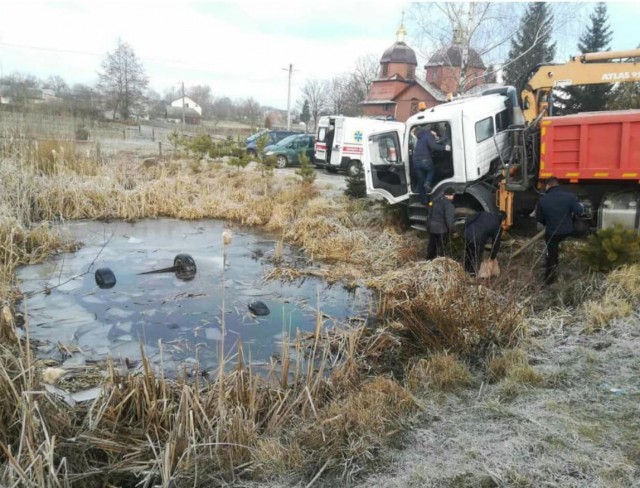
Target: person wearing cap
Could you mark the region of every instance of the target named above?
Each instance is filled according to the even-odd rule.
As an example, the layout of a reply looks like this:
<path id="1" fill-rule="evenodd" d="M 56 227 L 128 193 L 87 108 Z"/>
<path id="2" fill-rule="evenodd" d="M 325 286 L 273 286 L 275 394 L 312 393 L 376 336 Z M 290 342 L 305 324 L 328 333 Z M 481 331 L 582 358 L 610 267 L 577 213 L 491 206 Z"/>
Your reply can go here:
<path id="1" fill-rule="evenodd" d="M 429 260 L 446 255 L 446 246 L 448 242 L 450 234 L 455 232 L 454 220 L 455 214 L 455 208 L 452 202 L 455 196 L 455 190 L 451 187 L 447 187 L 441 196 L 431 203 L 430 213 L 427 225 L 429 233 L 429 239 L 426 259 Z"/>

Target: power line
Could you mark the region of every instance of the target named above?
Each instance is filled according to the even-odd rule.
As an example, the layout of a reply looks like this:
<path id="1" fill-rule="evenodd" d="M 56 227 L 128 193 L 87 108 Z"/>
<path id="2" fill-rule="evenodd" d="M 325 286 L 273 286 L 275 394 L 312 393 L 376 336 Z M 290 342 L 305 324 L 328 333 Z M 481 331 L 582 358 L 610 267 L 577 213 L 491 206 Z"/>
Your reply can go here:
<path id="1" fill-rule="evenodd" d="M 108 52 L 99 52 L 82 51 L 66 49 L 46 47 L 19 44 L 0 42 L 0 46 L 22 49 L 26 49 L 49 52 L 54 52 L 64 54 L 71 54 L 104 57 Z M 182 61 L 176 60 L 144 57 L 136 56 L 138 59 L 155 62 L 179 63 Z"/>

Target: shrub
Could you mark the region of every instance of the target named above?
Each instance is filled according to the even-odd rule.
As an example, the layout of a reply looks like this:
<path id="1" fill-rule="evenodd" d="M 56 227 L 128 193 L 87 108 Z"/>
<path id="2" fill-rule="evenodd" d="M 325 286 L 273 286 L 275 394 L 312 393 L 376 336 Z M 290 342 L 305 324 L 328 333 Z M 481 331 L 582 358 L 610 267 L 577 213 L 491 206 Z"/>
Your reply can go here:
<path id="1" fill-rule="evenodd" d="M 472 377 L 466 365 L 457 360 L 453 356 L 443 353 L 438 353 L 428 359 L 422 359 L 415 364 L 409 371 L 407 377 L 408 386 L 413 391 L 420 390 L 427 386 L 440 391 L 452 391 L 456 389 L 469 386 L 472 382 Z"/>
<path id="2" fill-rule="evenodd" d="M 610 228 L 601 230 L 592 235 L 588 238 L 586 246 L 581 251 L 583 259 L 592 268 L 599 271 L 608 271 L 613 269 L 622 265 L 640 262 L 640 239 L 636 231 L 626 229 L 619 225 Z"/>
<path id="3" fill-rule="evenodd" d="M 477 286 L 476 282 L 468 278 L 461 265 L 448 258 L 438 258 L 428 262 L 417 262 L 386 273 L 368 281 L 366 285 L 380 292 L 382 306 L 379 311 L 380 315 L 398 319 L 412 336 L 412 347 L 420 351 L 446 350 L 461 357 L 481 356 L 500 347 L 508 347 L 514 345 L 524 332 L 523 312 L 516 293 L 504 296 L 483 286 Z"/>
<path id="4" fill-rule="evenodd" d="M 303 152 L 299 155 L 300 168 L 296 169 L 295 174 L 300 177 L 303 184 L 310 185 L 315 181 L 316 177 L 316 173 L 315 168 L 311 162 L 309 157 Z"/>
<path id="5" fill-rule="evenodd" d="M 250 162 L 250 158 L 246 154 L 241 157 L 232 157 L 228 162 L 229 165 L 237 168 L 238 173 L 239 172 L 241 168 L 245 168 L 249 163 Z"/>
<path id="6" fill-rule="evenodd" d="M 83 126 L 79 126 L 75 131 L 75 139 L 79 141 L 87 141 L 89 138 L 89 131 Z"/>
<path id="7" fill-rule="evenodd" d="M 364 171 L 362 170 L 353 175 L 348 175 L 346 179 L 346 188 L 344 192 L 346 196 L 356 199 L 362 198 L 366 198 L 366 187 L 364 175 Z"/>

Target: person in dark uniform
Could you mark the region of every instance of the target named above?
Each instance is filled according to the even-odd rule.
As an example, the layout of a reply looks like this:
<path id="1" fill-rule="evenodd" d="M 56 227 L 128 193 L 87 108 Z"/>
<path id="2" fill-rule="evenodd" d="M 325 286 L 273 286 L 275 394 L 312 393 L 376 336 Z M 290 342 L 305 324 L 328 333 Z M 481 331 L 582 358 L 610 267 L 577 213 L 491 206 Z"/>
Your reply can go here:
<path id="1" fill-rule="evenodd" d="M 465 249 L 464 266 L 466 271 L 475 276 L 479 270 L 479 265 L 482 259 L 485 244 L 491 241 L 492 245 L 490 256 L 492 260 L 496 259 L 500 248 L 502 229 L 502 222 L 506 216 L 504 212 L 490 212 L 480 211 L 473 217 L 466 222 L 464 234 L 465 240 Z"/>
<path id="2" fill-rule="evenodd" d="M 555 281 L 558 263 L 559 244 L 574 232 L 573 218 L 583 215 L 584 209 L 575 194 L 560 188 L 558 178 L 552 177 L 545 181 L 546 194 L 540 200 L 536 209 L 536 218 L 545 228 L 546 257 L 544 282 L 549 284 Z"/>
<path id="3" fill-rule="evenodd" d="M 427 226 L 429 233 L 429 239 L 426 259 L 429 260 L 446 255 L 446 246 L 449 240 L 449 235 L 455 232 L 454 222 L 455 214 L 455 208 L 452 202 L 455 195 L 455 191 L 452 187 L 448 187 L 444 191 L 443 195 L 435 200 L 432 204 L 431 210 Z"/>
<path id="4" fill-rule="evenodd" d="M 334 127 L 330 126 L 325 136 L 326 150 L 326 165 L 329 165 L 331 160 L 331 156 L 334 138 Z"/>
<path id="5" fill-rule="evenodd" d="M 417 133 L 417 141 L 413 153 L 413 169 L 416 177 L 420 199 L 423 204 L 428 204 L 428 198 L 427 194 L 431 192 L 431 187 L 435 173 L 431 151 L 434 150 L 450 150 L 450 146 L 436 143 L 436 134 L 434 130 L 427 131 L 421 128 Z"/>

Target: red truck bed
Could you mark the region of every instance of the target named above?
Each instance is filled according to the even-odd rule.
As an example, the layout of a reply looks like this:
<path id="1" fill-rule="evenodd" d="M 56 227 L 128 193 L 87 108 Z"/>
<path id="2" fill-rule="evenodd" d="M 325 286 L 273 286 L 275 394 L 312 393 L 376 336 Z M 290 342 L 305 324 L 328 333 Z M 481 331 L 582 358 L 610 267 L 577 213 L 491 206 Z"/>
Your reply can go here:
<path id="1" fill-rule="evenodd" d="M 640 180 L 640 110 L 609 112 L 594 112 L 564 116 L 544 118 L 541 123 L 540 178 L 555 176 L 562 179 L 577 180 L 593 179 L 604 180 Z"/>

